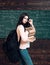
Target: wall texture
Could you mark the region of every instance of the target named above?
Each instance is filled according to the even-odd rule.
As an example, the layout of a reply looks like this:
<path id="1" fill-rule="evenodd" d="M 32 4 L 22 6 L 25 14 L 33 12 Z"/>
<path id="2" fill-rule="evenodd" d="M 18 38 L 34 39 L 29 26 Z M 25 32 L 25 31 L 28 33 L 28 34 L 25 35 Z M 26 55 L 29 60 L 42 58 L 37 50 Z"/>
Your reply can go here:
<path id="1" fill-rule="evenodd" d="M 25 12 L 29 13 L 31 19 L 32 17 L 33 20 L 35 21 L 33 21 L 36 28 L 36 32 L 37 30 L 36 34 L 37 40 L 33 43 L 31 43 L 31 48 L 29 49 L 28 50 L 32 58 L 34 65 L 50 65 L 50 0 L 0 0 L 0 65 L 19 65 L 19 63 L 13 64 L 15 63 L 10 63 L 7 57 L 7 55 L 6 57 L 2 48 L 2 46 L 3 42 L 7 39 L 5 39 L 7 36 L 9 32 L 10 31 L 16 27 L 16 24 L 18 20 L 18 16 L 23 12 L 25 11 Z"/>
<path id="2" fill-rule="evenodd" d="M 34 19 L 33 20 L 33 23 L 35 27 L 36 31 L 36 38 L 40 39 L 38 38 L 42 39 L 46 38 L 44 39 L 49 39 L 50 37 L 50 11 L 48 10 L 0 10 L 0 38 L 6 38 L 11 30 L 16 28 L 16 25 L 18 21 L 18 19 L 21 13 L 26 12 L 29 14 L 30 18 Z"/>

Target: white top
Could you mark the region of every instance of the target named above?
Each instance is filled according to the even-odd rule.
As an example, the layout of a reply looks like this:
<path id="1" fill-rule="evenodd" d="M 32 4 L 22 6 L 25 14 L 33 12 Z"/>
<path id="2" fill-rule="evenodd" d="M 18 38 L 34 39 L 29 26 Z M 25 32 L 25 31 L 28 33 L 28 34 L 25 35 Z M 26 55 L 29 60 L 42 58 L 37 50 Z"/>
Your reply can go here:
<path id="1" fill-rule="evenodd" d="M 21 25 L 19 25 L 18 28 L 20 32 L 21 38 L 23 41 L 29 40 L 28 39 L 28 31 L 24 31 L 24 27 Z M 25 49 L 30 47 L 30 42 L 26 43 L 21 43 L 19 47 L 21 49 Z"/>

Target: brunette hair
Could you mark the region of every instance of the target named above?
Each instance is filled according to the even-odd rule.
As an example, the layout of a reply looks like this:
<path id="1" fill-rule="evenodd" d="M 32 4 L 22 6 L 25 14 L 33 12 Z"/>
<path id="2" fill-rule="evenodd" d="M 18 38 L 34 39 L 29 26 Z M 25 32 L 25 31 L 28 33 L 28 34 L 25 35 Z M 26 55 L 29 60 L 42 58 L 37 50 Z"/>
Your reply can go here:
<path id="1" fill-rule="evenodd" d="M 26 13 L 22 13 L 19 18 L 17 25 L 17 26 L 20 25 L 24 25 L 22 26 L 26 27 L 30 26 L 31 25 L 27 22 L 25 25 L 22 21 L 25 16 L 28 16 L 28 21 L 29 19 L 29 15 Z"/>

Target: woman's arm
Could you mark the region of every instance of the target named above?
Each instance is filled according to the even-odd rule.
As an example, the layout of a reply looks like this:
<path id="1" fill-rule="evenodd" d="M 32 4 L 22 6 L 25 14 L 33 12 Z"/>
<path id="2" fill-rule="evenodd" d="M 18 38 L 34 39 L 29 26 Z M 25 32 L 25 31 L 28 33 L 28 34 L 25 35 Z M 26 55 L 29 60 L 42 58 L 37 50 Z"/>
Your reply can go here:
<path id="1" fill-rule="evenodd" d="M 28 37 L 28 31 L 24 31 L 24 27 L 21 25 L 20 24 L 19 28 L 21 39 L 22 43 L 32 42 L 36 39 L 35 38 L 34 36 L 30 37 Z"/>
<path id="2" fill-rule="evenodd" d="M 32 34 L 35 35 L 36 31 L 34 25 L 33 24 L 33 20 L 31 19 L 29 19 L 29 23 L 31 24 L 32 28 L 33 29 L 29 31 L 34 33 Z"/>
<path id="3" fill-rule="evenodd" d="M 21 25 L 18 26 L 18 27 L 21 38 L 22 41 L 24 42 L 28 42 L 28 31 L 24 31 L 24 27 Z"/>

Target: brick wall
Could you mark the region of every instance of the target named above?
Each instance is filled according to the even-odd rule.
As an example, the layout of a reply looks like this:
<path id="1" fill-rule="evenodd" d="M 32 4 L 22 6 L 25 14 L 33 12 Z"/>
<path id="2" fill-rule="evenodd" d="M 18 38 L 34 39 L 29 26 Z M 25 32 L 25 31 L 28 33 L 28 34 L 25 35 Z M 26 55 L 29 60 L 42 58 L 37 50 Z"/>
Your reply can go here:
<path id="1" fill-rule="evenodd" d="M 36 29 L 36 38 L 39 38 L 37 39 L 41 38 L 45 39 L 44 38 L 46 39 L 49 38 L 50 40 L 50 10 L 0 10 L 0 38 L 4 38 L 7 37 L 10 31 L 16 28 L 16 25 L 18 21 L 18 19 L 21 14 L 21 13 L 26 12 L 29 14 L 29 18 L 33 19 L 33 23 Z"/>
<path id="2" fill-rule="evenodd" d="M 44 39 L 39 39 L 37 40 L 33 43 L 31 43 L 31 48 L 28 49 L 28 50 L 33 61 L 34 65 L 50 65 L 50 40 Z M 0 64 L 3 65 L 19 65 L 19 63 L 14 64 L 16 63 L 10 63 L 7 57 L 4 53 L 2 49 L 2 43 L 6 40 L 4 39 L 0 39 Z"/>
<path id="3" fill-rule="evenodd" d="M 50 1 L 48 0 L 19 0 L 21 1 L 17 0 L 0 0 L 0 10 L 21 10 L 25 9 L 26 10 L 50 10 Z M 28 50 L 32 58 L 34 65 L 50 65 L 50 40 L 44 39 L 39 39 L 37 40 L 33 43 L 31 43 L 31 48 L 29 49 Z M 6 57 L 2 49 L 2 43 L 6 40 L 4 39 L 0 39 L 0 65 L 18 65 L 18 63 L 14 64 L 9 62 L 8 58 Z"/>
<path id="4" fill-rule="evenodd" d="M 50 0 L 0 0 L 0 9 L 4 9 L 5 10 L 9 9 L 18 10 L 24 9 L 28 10 L 29 8 L 29 10 L 33 9 L 34 11 L 34 9 L 39 10 L 50 10 Z"/>

